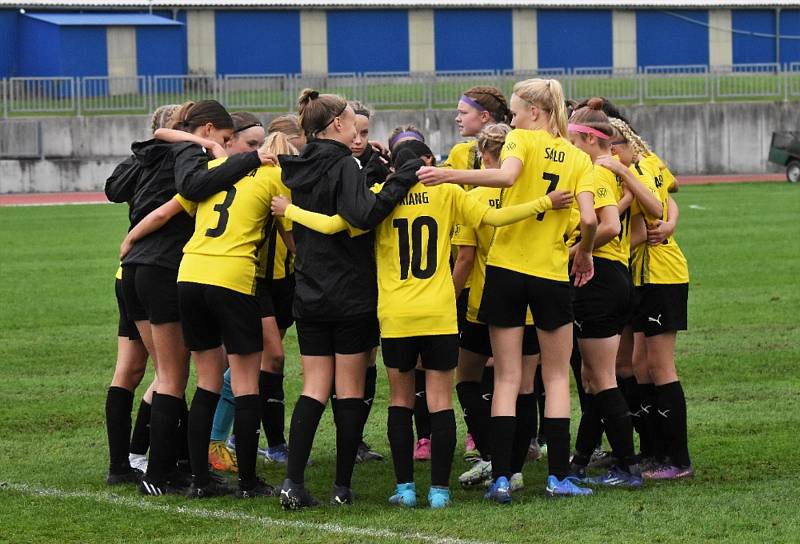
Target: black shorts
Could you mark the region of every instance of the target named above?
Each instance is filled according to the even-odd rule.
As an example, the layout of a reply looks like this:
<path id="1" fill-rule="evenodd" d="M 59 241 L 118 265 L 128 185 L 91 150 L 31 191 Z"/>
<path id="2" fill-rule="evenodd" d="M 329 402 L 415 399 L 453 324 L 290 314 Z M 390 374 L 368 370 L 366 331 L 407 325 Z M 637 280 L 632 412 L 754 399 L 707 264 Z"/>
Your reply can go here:
<path id="1" fill-rule="evenodd" d="M 148 265 L 124 265 L 123 270 L 122 288 L 125 304 L 129 319 L 133 321 L 140 321 L 147 320 L 152 324 L 160 324 L 177 322 L 181 321 L 178 298 L 177 279 L 178 271 L 158 266 Z"/>
<path id="2" fill-rule="evenodd" d="M 578 338 L 609 338 L 621 333 L 623 328 L 629 321 L 633 305 L 633 285 L 629 271 L 622 263 L 602 258 L 594 258 L 594 276 L 587 284 L 574 290 L 573 306 L 575 331 Z"/>
<path id="3" fill-rule="evenodd" d="M 461 335 L 460 342 L 460 348 L 491 358 L 493 354 L 488 325 L 475 323 L 467 321 Z M 526 324 L 524 332 L 522 351 L 523 355 L 528 356 L 540 353 L 538 338 L 535 326 Z"/>
<path id="4" fill-rule="evenodd" d="M 379 326 L 377 316 L 372 313 L 336 321 L 322 321 L 303 319 L 297 319 L 296 328 L 300 354 L 307 356 L 333 356 L 337 354 L 347 355 L 367 352 L 379 345 Z"/>
<path id="5" fill-rule="evenodd" d="M 458 328 L 459 332 L 463 332 L 464 328 L 466 324 L 466 317 L 468 306 L 468 302 L 470 290 L 469 288 L 462 289 L 462 291 L 457 300 L 456 308 L 457 310 L 457 318 Z"/>
<path id="6" fill-rule="evenodd" d="M 115 293 L 119 312 L 118 335 L 120 337 L 125 337 L 132 341 L 137 341 L 141 339 L 138 329 L 133 321 L 128 316 L 123 295 L 122 280 L 116 278 L 115 283 Z"/>
<path id="7" fill-rule="evenodd" d="M 486 266 L 486 279 L 478 319 L 490 325 L 501 327 L 517 327 L 525 325 L 527 308 L 530 307 L 536 327 L 546 331 L 554 330 L 572 321 L 573 317 L 571 301 L 571 290 L 569 282 L 563 282 L 541 278 L 493 266 Z"/>
<path id="8" fill-rule="evenodd" d="M 415 368 L 419 359 L 423 369 L 430 370 L 446 371 L 456 368 L 458 361 L 459 334 L 453 334 L 449 335 L 439 335 L 419 336 L 400 338 L 381 338 L 382 355 L 384 363 L 388 368 L 393 368 L 403 372 L 407 372 Z"/>
<path id="9" fill-rule="evenodd" d="M 219 347 L 223 343 L 228 353 L 245 355 L 263 350 L 262 324 L 259 315 L 258 301 L 255 296 L 241 293 L 222 287 L 181 281 L 178 286 L 182 319 L 182 325 L 185 344 L 192 351 L 202 351 Z"/>
<path id="10" fill-rule="evenodd" d="M 294 323 L 294 319 L 292 309 L 294 299 L 295 285 L 294 275 L 292 274 L 280 279 L 274 279 L 268 283 L 269 290 L 271 294 L 275 317 L 279 329 L 284 330 L 288 329 Z"/>
<path id="11" fill-rule="evenodd" d="M 633 320 L 633 332 L 642 332 L 649 337 L 672 331 L 687 330 L 687 320 L 688 283 L 686 284 L 650 284 L 636 288 L 636 296 L 637 302 Z"/>
<path id="12" fill-rule="evenodd" d="M 275 316 L 275 311 L 271 293 L 269 289 L 269 282 L 266 280 L 258 279 L 256 283 L 256 293 L 255 295 L 258 301 L 259 307 L 259 314 L 262 319 Z"/>

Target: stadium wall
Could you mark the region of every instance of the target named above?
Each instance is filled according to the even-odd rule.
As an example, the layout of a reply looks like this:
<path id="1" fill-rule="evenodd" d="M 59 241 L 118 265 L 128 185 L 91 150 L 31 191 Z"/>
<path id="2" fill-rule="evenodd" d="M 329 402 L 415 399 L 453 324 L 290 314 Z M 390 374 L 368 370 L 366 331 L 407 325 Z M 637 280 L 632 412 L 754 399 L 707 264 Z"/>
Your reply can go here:
<path id="1" fill-rule="evenodd" d="M 727 104 L 640 106 L 625 109 L 634 126 L 678 175 L 747 174 L 777 172 L 781 169 L 766 162 L 771 133 L 777 130 L 795 130 L 800 124 L 800 110 L 791 104 L 751 103 L 747 104 Z M 103 117 L 26 119 L 0 122 L 0 167 L 0 193 L 93 190 L 101 190 L 105 179 L 118 161 L 127 156 L 131 142 L 148 138 L 148 118 L 144 116 L 109 116 Z M 384 141 L 393 127 L 410 122 L 422 128 L 433 151 L 441 155 L 459 140 L 451 111 L 380 111 L 373 118 L 370 138 Z M 277 114 L 262 114 L 265 121 Z"/>

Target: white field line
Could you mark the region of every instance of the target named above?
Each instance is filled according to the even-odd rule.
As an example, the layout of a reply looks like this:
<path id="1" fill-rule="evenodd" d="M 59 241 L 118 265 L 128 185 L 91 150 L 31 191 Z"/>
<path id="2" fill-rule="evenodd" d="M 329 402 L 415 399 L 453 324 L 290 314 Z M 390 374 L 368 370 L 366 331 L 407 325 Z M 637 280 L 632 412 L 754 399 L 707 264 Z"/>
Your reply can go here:
<path id="1" fill-rule="evenodd" d="M 39 207 L 54 206 L 77 205 L 89 205 L 108 204 L 112 204 L 112 202 L 93 201 L 86 201 L 84 202 L 52 202 L 36 203 L 32 202 L 28 203 L 18 203 L 6 204 L 0 203 L 0 207 Z"/>
<path id="2" fill-rule="evenodd" d="M 10 483 L 0 483 L 0 491 L 11 490 L 29 495 L 62 499 L 87 499 L 102 503 L 129 508 L 188 516 L 204 519 L 231 521 L 250 523 L 267 527 L 282 527 L 303 530 L 311 530 L 323 533 L 348 535 L 378 539 L 410 540 L 435 544 L 489 544 L 486 542 L 447 537 L 417 532 L 398 532 L 386 529 L 346 526 L 334 523 L 322 523 L 274 518 L 233 511 L 161 504 L 155 501 L 116 495 L 102 492 L 70 491 L 54 488 L 44 488 L 26 484 Z"/>

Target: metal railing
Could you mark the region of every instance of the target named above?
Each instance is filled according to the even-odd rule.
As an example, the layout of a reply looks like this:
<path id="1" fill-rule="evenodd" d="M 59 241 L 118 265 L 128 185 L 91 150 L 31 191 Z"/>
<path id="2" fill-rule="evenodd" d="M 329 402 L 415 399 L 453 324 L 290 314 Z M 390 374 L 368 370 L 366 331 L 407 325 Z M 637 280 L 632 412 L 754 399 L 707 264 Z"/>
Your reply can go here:
<path id="1" fill-rule="evenodd" d="M 545 68 L 533 71 L 495 70 L 433 72 L 389 72 L 310 74 L 231 74 L 219 77 L 206 75 L 172 75 L 117 77 L 14 77 L 0 80 L 0 96 L 3 118 L 50 114 L 143 114 L 160 105 L 214 97 L 232 110 L 287 111 L 294 109 L 298 94 L 305 86 L 359 100 L 376 109 L 424 109 L 453 108 L 463 91 L 474 85 L 492 85 L 509 95 L 517 81 L 535 77 L 553 78 L 561 81 L 566 97 L 578 99 L 599 95 L 623 104 L 763 100 L 785 101 L 800 99 L 800 62 L 786 64 L 767 63 L 709 67 L 705 65 L 668 66 L 649 66 L 638 68 L 593 67 Z"/>

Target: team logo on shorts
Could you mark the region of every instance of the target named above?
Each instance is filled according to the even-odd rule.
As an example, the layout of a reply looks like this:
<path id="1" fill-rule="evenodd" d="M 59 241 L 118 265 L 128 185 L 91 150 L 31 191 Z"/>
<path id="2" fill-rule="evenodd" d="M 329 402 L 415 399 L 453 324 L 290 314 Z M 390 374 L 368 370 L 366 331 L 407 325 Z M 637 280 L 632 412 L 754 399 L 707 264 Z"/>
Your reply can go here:
<path id="1" fill-rule="evenodd" d="M 607 196 L 608 192 L 606 188 L 602 187 L 600 187 L 597 192 L 597 194 L 600 198 L 604 198 Z"/>

